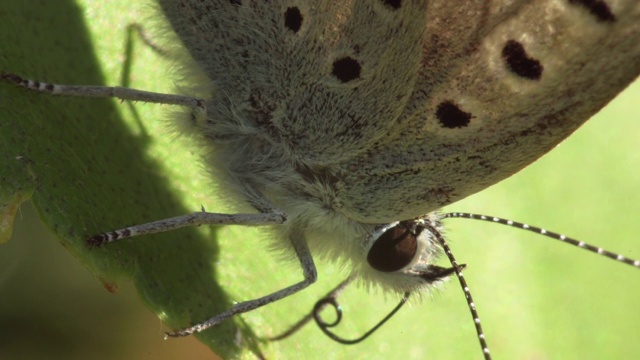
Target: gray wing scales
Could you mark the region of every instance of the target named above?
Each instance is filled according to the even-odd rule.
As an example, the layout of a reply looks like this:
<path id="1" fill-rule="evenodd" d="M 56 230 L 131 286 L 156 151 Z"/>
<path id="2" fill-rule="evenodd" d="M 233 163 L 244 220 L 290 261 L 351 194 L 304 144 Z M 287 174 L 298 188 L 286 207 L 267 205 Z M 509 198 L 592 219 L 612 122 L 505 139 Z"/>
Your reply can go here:
<path id="1" fill-rule="evenodd" d="M 441 82 L 427 92 L 416 89 L 412 103 L 408 106 L 402 130 L 382 140 L 363 155 L 350 160 L 339 176 L 342 181 L 337 183 L 340 210 L 351 218 L 366 222 L 384 222 L 409 218 L 434 210 L 479 191 L 517 172 L 553 148 L 611 100 L 640 74 L 640 3 L 633 1 L 619 2 L 611 9 L 614 19 L 600 18 L 583 7 L 568 1 L 562 6 L 553 6 L 537 1 L 513 11 L 497 26 L 493 27 L 448 82 Z M 430 84 L 429 71 L 425 71 L 420 84 Z M 433 48 L 428 34 L 425 49 Z"/>
<path id="2" fill-rule="evenodd" d="M 200 69 L 213 84 L 208 106 L 208 132 L 213 140 L 235 138 L 247 152 L 246 157 L 233 148 L 221 163 L 252 163 L 274 167 L 254 176 L 253 182 L 269 184 L 290 183 L 280 189 L 284 193 L 306 181 L 320 180 L 331 189 L 320 195 L 333 197 L 325 202 L 348 218 L 369 223 L 408 219 L 463 198 L 516 173 L 561 142 L 640 74 L 640 3 L 636 1 L 469 1 L 460 7 L 449 1 L 231 1 L 159 0 L 160 5 Z M 242 165 L 237 172 L 249 173 L 253 165 Z"/>

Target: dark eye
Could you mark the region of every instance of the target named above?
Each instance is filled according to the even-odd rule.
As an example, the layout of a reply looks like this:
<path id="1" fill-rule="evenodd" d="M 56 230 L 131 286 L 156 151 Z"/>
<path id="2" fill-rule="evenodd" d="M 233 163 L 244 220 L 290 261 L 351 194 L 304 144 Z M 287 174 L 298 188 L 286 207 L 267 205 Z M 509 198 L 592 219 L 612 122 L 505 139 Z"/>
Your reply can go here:
<path id="1" fill-rule="evenodd" d="M 367 260 L 371 267 L 379 271 L 386 272 L 392 272 L 400 270 L 409 264 L 414 258 L 418 247 L 417 238 L 418 234 L 415 233 L 413 226 L 408 226 L 413 222 L 400 222 L 383 233 L 375 242 L 370 249 L 367 256 Z"/>

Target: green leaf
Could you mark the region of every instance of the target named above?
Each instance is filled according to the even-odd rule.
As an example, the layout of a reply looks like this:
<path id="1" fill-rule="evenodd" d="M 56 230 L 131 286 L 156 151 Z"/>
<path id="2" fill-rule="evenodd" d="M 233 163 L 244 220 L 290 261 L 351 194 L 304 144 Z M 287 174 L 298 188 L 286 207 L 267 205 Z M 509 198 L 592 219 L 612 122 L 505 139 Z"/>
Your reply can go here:
<path id="1" fill-rule="evenodd" d="M 257 298 L 302 279 L 297 263 L 282 261 L 267 251 L 270 240 L 258 230 L 238 227 L 188 229 L 126 240 L 98 249 L 88 249 L 83 242 L 88 235 L 199 210 L 202 204 L 208 211 L 225 212 L 224 203 L 216 200 L 219 190 L 208 180 L 196 148 L 167 129 L 167 106 L 124 103 L 103 99 L 49 97 L 0 84 L 0 207 L 5 238 L 19 204 L 30 197 L 44 223 L 54 232 L 60 243 L 111 290 L 124 280 L 131 280 L 151 310 L 172 330 L 200 321 L 229 308 L 233 302 Z M 472 221 L 448 221 L 447 226 L 457 260 L 468 265 L 467 275 L 495 358 L 555 357 L 560 358 L 632 358 L 638 350 L 636 341 L 640 279 L 636 270 L 537 236 Z M 603 114 L 542 160 L 500 184 L 447 209 L 489 213 L 539 225 L 637 257 L 639 201 L 634 201 L 640 179 L 640 164 L 635 153 L 638 132 L 637 86 L 615 113 Z M 139 21 L 153 36 L 156 23 L 147 4 L 124 1 L 28 1 L 7 1 L 0 11 L 0 69 L 38 80 L 69 84 L 123 84 L 150 91 L 171 92 L 170 62 L 160 57 L 133 35 L 133 48 L 127 50 L 128 25 Z M 442 292 L 406 307 L 368 341 L 351 347 L 336 344 L 311 325 L 289 339 L 275 344 L 262 341 L 259 336 L 277 334 L 310 310 L 316 300 L 343 277 L 341 272 L 319 261 L 319 282 L 300 294 L 226 322 L 197 336 L 223 358 L 255 358 L 259 352 L 269 358 L 480 358 L 480 352 L 463 295 L 454 279 Z M 363 290 L 349 290 L 341 300 L 346 316 L 338 332 L 346 337 L 358 336 L 393 308 L 397 298 Z M 156 327 L 141 330 L 162 336 Z M 62 315 L 73 317 L 73 307 Z"/>
<path id="2" fill-rule="evenodd" d="M 30 197 L 42 220 L 57 236 L 62 244 L 111 290 L 124 279 L 131 279 L 148 305 L 170 328 L 179 328 L 227 309 L 232 304 L 227 294 L 218 284 L 215 263 L 218 257 L 215 230 L 188 229 L 91 249 L 84 242 L 88 236 L 113 229 L 200 210 L 200 204 L 192 200 L 190 209 L 182 202 L 181 193 L 207 187 L 192 181 L 189 174 L 198 168 L 198 159 L 167 133 L 154 106 L 127 107 L 112 100 L 56 97 L 31 93 L 3 84 L 1 89 L 0 150 L 2 157 L 2 196 L 5 222 L 16 213 L 17 205 Z M 1 69 L 35 79 L 67 84 L 119 84 L 114 77 L 135 54 L 123 53 L 127 39 L 126 21 L 134 22 L 134 16 L 119 18 L 130 10 L 125 3 L 95 4 L 97 2 L 44 1 L 40 2 L 11 2 L 3 5 L 3 29 Z M 229 357 L 242 351 L 236 344 L 238 331 L 242 331 L 244 339 L 242 347 L 256 347 L 252 333 L 238 321 L 229 321 L 199 336 L 222 356 Z M 160 164 L 157 158 L 172 154 L 171 164 Z M 143 67 L 156 66 L 158 58 L 146 61 Z M 106 65 L 95 57 L 97 53 L 108 59 Z M 153 83 L 140 81 L 141 87 L 154 87 Z M 136 51 L 144 52 L 138 40 Z"/>
<path id="3" fill-rule="evenodd" d="M 13 221 L 22 203 L 28 200 L 32 195 L 35 185 L 35 179 L 30 170 L 30 160 L 24 156 L 16 152 L 12 157 L 11 150 L 18 151 L 21 147 L 17 142 L 20 138 L 17 136 L 6 140 L 7 147 L 2 146 L 3 150 L 0 159 L 0 244 L 7 242 L 11 237 L 13 233 Z M 13 133 L 13 131 L 0 128 L 0 133 Z M 9 124 L 3 121 L 0 126 Z"/>

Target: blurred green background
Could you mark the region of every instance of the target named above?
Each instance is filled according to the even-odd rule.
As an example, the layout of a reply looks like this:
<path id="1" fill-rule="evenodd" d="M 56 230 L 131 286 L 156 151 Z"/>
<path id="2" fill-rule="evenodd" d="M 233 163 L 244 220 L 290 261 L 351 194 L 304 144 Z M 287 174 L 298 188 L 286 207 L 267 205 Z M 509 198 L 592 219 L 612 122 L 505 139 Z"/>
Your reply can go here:
<path id="1" fill-rule="evenodd" d="M 634 269 L 551 240 L 520 231 L 475 221 L 451 220 L 447 222 L 449 240 L 459 262 L 469 264 L 465 273 L 475 299 L 495 359 L 593 359 L 634 358 L 640 350 L 636 335 L 640 329 L 640 273 Z M 18 212 L 13 239 L 0 248 L 0 359 L 186 359 L 213 359 L 211 351 L 194 338 L 162 340 L 164 325 L 143 305 L 130 282 L 120 282 L 117 295 L 110 294 L 42 225 L 31 205 L 23 205 Z M 492 214 L 541 226 L 639 259 L 640 161 L 638 150 L 640 86 L 630 88 L 559 147 L 517 175 L 446 209 Z M 471 318 L 457 281 L 450 282 L 439 291 L 405 308 L 367 342 L 354 346 L 339 345 L 326 338 L 313 324 L 288 340 L 260 347 L 267 358 L 353 358 L 460 359 L 481 358 Z M 300 275 L 295 264 L 282 263 L 269 253 L 258 231 L 231 227 L 216 231 L 215 277 L 233 302 L 260 296 L 297 280 Z M 215 194 L 197 164 L 187 170 L 178 165 L 193 151 L 156 123 L 166 106 L 135 104 L 142 127 L 127 104 L 113 103 L 119 116 L 125 119 L 134 138 L 150 133 L 144 148 L 159 165 L 158 175 L 183 203 L 175 215 L 204 206 L 210 211 L 220 210 L 212 198 Z M 119 85 L 126 58 L 126 25 L 137 21 L 150 26 L 148 2 L 93 2 L 89 0 L 63 3 L 77 7 L 79 19 L 84 21 L 105 84 Z M 86 54 L 70 54 L 62 59 L 48 59 L 50 52 L 40 37 L 51 37 L 50 47 L 60 46 L 56 38 L 70 13 L 55 13 L 63 2 L 30 1 L 0 10 L 0 19 L 20 16 L 29 7 L 34 36 L 33 44 L 2 41 L 13 46 L 35 47 L 41 56 L 20 59 L 38 79 L 60 82 L 84 65 Z M 302 293 L 242 317 L 258 335 L 273 335 L 310 310 L 316 300 L 342 278 L 340 272 L 320 263 L 318 283 Z M 346 312 L 342 334 L 359 334 L 394 307 L 396 300 L 352 288 L 341 301 Z M 173 82 L 165 75 L 169 64 L 134 39 L 131 87 L 168 92 Z M 22 49 L 10 48 L 0 54 L 0 71 L 13 62 Z M 5 85 L 0 85 L 0 108 L 12 105 Z M 0 30 L 0 36 L 12 37 L 8 30 Z M 253 358 L 251 353 L 240 353 L 242 357 Z M 213 235 L 202 228 L 202 236 Z M 12 32 L 28 31 L 13 27 Z"/>

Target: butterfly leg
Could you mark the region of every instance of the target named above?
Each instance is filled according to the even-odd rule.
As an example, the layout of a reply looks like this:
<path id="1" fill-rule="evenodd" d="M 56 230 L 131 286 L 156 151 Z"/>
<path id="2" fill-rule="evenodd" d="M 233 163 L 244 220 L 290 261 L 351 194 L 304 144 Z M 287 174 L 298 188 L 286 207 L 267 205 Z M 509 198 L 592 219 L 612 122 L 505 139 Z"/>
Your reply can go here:
<path id="1" fill-rule="evenodd" d="M 131 226 L 116 230 L 95 235 L 86 240 L 89 246 L 100 246 L 118 240 L 137 236 L 170 231 L 184 227 L 190 226 L 211 225 L 243 225 L 248 226 L 277 225 L 282 224 L 286 221 L 286 217 L 281 213 L 275 212 L 269 213 L 247 214 L 229 214 L 211 213 L 203 211 L 142 224 Z"/>
<path id="2" fill-rule="evenodd" d="M 305 239 L 301 232 L 295 230 L 290 237 L 290 242 L 300 262 L 303 272 L 304 279 L 297 283 L 263 297 L 235 304 L 232 308 L 205 321 L 184 329 L 167 333 L 166 336 L 175 337 L 186 336 L 195 333 L 203 331 L 222 322 L 227 319 L 238 314 L 245 313 L 273 302 L 280 300 L 304 289 L 313 283 L 317 281 L 317 270 Z"/>
<path id="3" fill-rule="evenodd" d="M 275 336 L 266 339 L 272 341 L 277 341 L 282 340 L 289 337 L 294 334 L 298 331 L 304 326 L 314 319 L 314 313 L 321 311 L 330 304 L 326 303 L 321 306 L 320 310 L 315 308 L 297 322 L 291 326 L 285 331 Z M 336 299 L 347 287 L 350 284 L 354 281 L 356 277 L 350 276 L 344 280 L 337 286 L 325 295 L 322 299 Z"/>
<path id="4" fill-rule="evenodd" d="M 198 119 L 206 116 L 205 102 L 203 100 L 188 96 L 152 92 L 122 87 L 65 85 L 47 83 L 23 78 L 17 75 L 0 71 L 0 81 L 11 83 L 17 86 L 30 90 L 53 95 L 64 96 L 108 98 L 116 98 L 121 100 L 138 101 L 163 104 L 184 106 L 193 109 L 193 116 Z"/>

